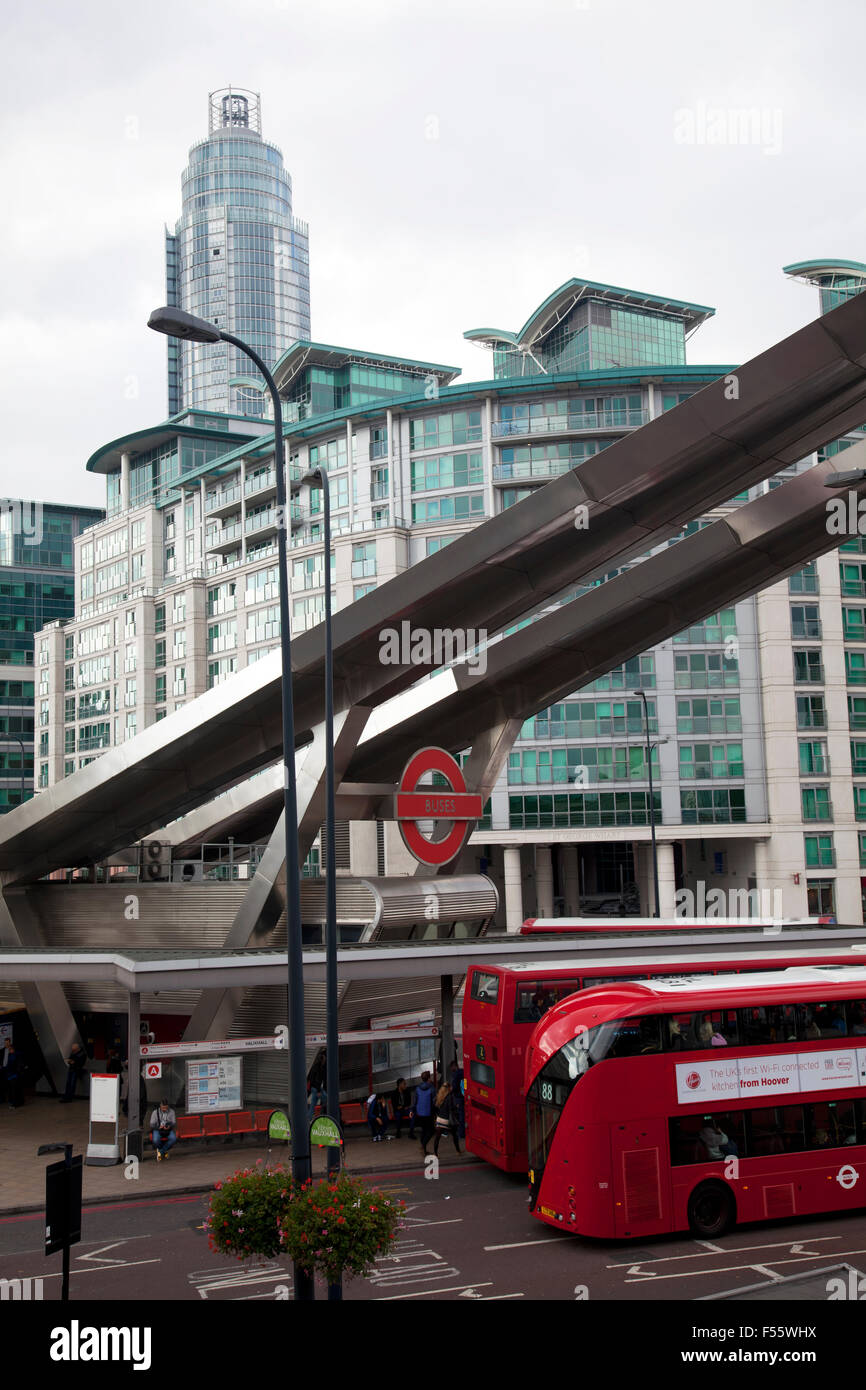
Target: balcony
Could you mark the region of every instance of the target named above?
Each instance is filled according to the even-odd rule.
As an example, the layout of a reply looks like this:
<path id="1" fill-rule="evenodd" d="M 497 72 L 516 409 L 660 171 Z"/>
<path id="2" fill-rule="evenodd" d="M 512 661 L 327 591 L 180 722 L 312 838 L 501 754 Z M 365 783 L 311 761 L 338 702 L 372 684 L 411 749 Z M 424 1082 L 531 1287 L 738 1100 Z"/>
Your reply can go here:
<path id="1" fill-rule="evenodd" d="M 577 463 L 573 464 L 567 460 L 547 460 L 543 459 L 494 464 L 492 480 L 494 484 L 505 485 L 517 481 L 526 484 L 536 483 L 540 485 L 548 481 L 553 477 L 562 475 L 570 471 Z"/>
<path id="2" fill-rule="evenodd" d="M 635 429 L 648 422 L 649 417 L 647 411 L 634 409 L 603 412 L 583 412 L 576 414 L 559 414 L 541 417 L 494 421 L 492 427 L 492 439 L 511 439 L 517 437 L 527 437 L 595 433 L 619 433 Z"/>
<path id="3" fill-rule="evenodd" d="M 807 711 L 809 712 L 798 711 L 797 718 L 797 726 L 798 730 L 802 730 L 819 729 L 826 730 L 828 726 L 827 715 L 826 711 Z"/>
<path id="4" fill-rule="evenodd" d="M 242 529 L 239 519 L 208 538 L 206 542 L 206 549 L 210 552 L 223 552 L 237 548 L 241 541 Z"/>
<path id="5" fill-rule="evenodd" d="M 371 485 L 370 490 L 370 497 L 372 501 L 387 500 L 389 495 L 389 488 L 387 483 L 376 483 Z"/>
<path id="6" fill-rule="evenodd" d="M 273 468 L 267 472 L 247 477 L 244 484 L 244 493 L 245 497 L 255 496 L 263 499 L 271 494 L 276 495 L 276 472 Z"/>
<path id="7" fill-rule="evenodd" d="M 369 456 L 370 460 L 374 460 L 384 458 L 388 456 L 388 445 L 387 441 L 375 441 L 370 443 L 369 450 Z"/>
<path id="8" fill-rule="evenodd" d="M 241 488 L 237 482 L 228 487 L 219 489 L 208 495 L 206 499 L 206 516 L 218 517 L 236 510 L 241 499 Z"/>

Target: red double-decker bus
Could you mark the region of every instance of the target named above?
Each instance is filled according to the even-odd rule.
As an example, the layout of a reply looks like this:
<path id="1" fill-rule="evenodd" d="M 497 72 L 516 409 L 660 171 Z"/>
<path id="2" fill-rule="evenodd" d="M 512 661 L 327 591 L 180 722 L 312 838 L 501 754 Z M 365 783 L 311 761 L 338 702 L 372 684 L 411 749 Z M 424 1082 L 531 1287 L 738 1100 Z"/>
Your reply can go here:
<path id="1" fill-rule="evenodd" d="M 576 935 L 585 933 L 626 932 L 632 933 L 677 931 L 730 930 L 759 927 L 764 928 L 831 924 L 832 919 L 824 916 L 798 919 L 705 917 L 701 918 L 688 918 L 681 915 L 663 918 L 613 917 L 587 918 L 529 918 L 522 924 L 519 935 L 527 936 Z"/>
<path id="2" fill-rule="evenodd" d="M 858 1208 L 866 1205 L 866 968 L 859 966 L 798 967 L 782 971 L 674 981 L 659 980 L 587 989 L 551 1010 L 532 1035 L 526 1058 L 531 1208 L 537 1218 L 560 1229 L 600 1238 L 645 1237 L 688 1228 L 702 1238 L 718 1237 L 736 1223 Z"/>
<path id="3" fill-rule="evenodd" d="M 668 950 L 661 938 L 580 939 L 574 943 L 574 955 L 556 963 L 539 959 L 505 965 L 472 965 L 467 972 L 462 1009 L 463 1062 L 466 1093 L 466 1145 L 469 1151 L 505 1171 L 524 1173 L 528 1167 L 524 1078 L 524 1052 L 538 1020 L 563 999 L 589 986 L 612 982 L 687 975 L 776 969 L 801 964 L 866 962 L 866 945 L 858 953 L 851 948 L 864 929 L 826 928 L 764 936 L 751 921 L 752 933 L 735 942 L 706 940 L 702 935 L 687 940 L 679 935 Z"/>

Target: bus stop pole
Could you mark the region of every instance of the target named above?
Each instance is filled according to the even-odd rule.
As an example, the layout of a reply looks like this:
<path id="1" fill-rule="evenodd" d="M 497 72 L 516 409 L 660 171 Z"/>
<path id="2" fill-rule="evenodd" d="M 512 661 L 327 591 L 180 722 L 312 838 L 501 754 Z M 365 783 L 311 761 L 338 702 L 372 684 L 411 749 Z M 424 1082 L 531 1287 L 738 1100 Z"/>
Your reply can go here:
<path id="1" fill-rule="evenodd" d="M 455 1053 L 453 1010 L 453 976 L 444 974 L 440 979 L 441 1013 L 441 1041 L 442 1073 L 439 1079 L 439 1086 L 450 1081 L 449 1069 Z"/>
<path id="2" fill-rule="evenodd" d="M 140 1108 L 141 1063 L 140 1050 L 140 993 L 130 991 L 128 996 L 127 1081 L 127 1156 L 132 1152 L 141 1159 L 143 1146 L 139 1141 L 139 1134 L 141 1121 Z"/>

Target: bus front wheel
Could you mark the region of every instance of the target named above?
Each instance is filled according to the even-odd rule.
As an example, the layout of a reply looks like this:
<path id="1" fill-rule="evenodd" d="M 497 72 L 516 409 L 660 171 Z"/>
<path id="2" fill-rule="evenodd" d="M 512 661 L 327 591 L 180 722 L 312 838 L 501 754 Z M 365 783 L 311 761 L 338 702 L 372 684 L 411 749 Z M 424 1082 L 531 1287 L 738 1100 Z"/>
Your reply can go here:
<path id="1" fill-rule="evenodd" d="M 726 1186 L 717 1182 L 706 1182 L 699 1185 L 691 1194 L 688 1205 L 688 1221 L 690 1231 L 694 1234 L 705 1238 L 723 1235 L 735 1224 L 736 1216 L 735 1202 L 732 1194 Z"/>

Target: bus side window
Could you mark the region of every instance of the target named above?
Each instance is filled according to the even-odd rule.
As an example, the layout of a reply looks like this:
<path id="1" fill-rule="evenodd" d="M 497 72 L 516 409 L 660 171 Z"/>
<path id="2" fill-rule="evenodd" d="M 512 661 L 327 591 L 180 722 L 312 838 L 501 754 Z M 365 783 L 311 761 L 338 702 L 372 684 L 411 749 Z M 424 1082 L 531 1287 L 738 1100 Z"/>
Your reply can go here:
<path id="1" fill-rule="evenodd" d="M 866 1000 L 849 1001 L 847 1008 L 848 1018 L 848 1026 L 850 1034 L 859 1036 L 866 1035 Z"/>

